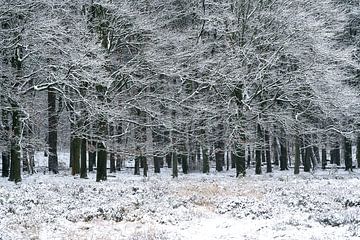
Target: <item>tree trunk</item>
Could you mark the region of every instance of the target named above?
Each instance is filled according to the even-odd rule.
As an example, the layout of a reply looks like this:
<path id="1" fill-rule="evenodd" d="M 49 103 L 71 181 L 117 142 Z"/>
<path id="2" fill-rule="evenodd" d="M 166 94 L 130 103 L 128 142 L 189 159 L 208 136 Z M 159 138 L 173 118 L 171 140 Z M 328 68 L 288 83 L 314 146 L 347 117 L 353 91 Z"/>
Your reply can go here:
<path id="1" fill-rule="evenodd" d="M 356 154 L 357 162 L 357 167 L 360 168 L 360 135 L 358 135 L 357 140 L 357 150 Z"/>
<path id="2" fill-rule="evenodd" d="M 80 165 L 81 147 L 81 139 L 78 137 L 73 137 L 71 141 L 71 153 L 70 153 L 72 156 L 72 175 L 75 175 L 80 173 Z"/>
<path id="3" fill-rule="evenodd" d="M 154 173 L 160 173 L 161 169 L 160 171 L 161 165 L 160 167 L 161 163 L 161 159 L 162 161 L 161 157 L 157 156 L 154 156 Z"/>
<path id="4" fill-rule="evenodd" d="M 340 148 L 338 144 L 336 144 L 334 148 L 330 150 L 330 155 L 331 161 L 330 159 L 331 164 L 338 164 L 336 165 L 340 166 Z"/>
<path id="5" fill-rule="evenodd" d="M 11 149 L 10 142 L 9 137 L 10 139 L 10 128 L 9 121 L 8 117 L 9 117 L 8 111 L 4 110 L 2 110 L 2 122 L 6 136 L 5 135 L 6 151 L 5 149 L 2 153 L 2 177 L 9 177 L 10 159 L 10 153 L 9 149 Z"/>
<path id="6" fill-rule="evenodd" d="M 267 131 L 265 131 L 265 153 L 266 161 L 267 171 L 265 172 L 270 173 L 272 172 L 272 170 L 271 156 L 270 151 L 270 139 L 269 132 Z"/>
<path id="7" fill-rule="evenodd" d="M 208 153 L 206 147 L 202 147 L 202 154 L 203 160 L 202 158 L 203 162 L 203 165 L 202 172 L 207 174 L 208 172 L 209 174 L 210 168 L 208 156 Z"/>
<path id="8" fill-rule="evenodd" d="M 120 154 L 116 154 L 116 169 L 117 171 L 121 171 L 122 165 L 122 158 Z"/>
<path id="9" fill-rule="evenodd" d="M 260 149 L 256 149 L 255 152 L 255 159 L 256 163 L 255 168 L 255 174 L 261 174 L 262 172 L 261 163 L 262 165 L 261 158 L 261 151 Z"/>
<path id="10" fill-rule="evenodd" d="M 311 150 L 311 146 L 306 146 L 305 149 L 305 153 L 304 164 L 303 162 L 304 166 L 304 172 L 310 172 L 311 168 L 311 161 L 312 155 Z"/>
<path id="11" fill-rule="evenodd" d="M 139 156 L 138 155 L 135 159 L 134 176 L 135 175 L 140 175 L 140 165 L 141 157 Z"/>
<path id="12" fill-rule="evenodd" d="M 315 159 L 317 164 L 320 164 L 321 161 L 320 156 L 320 151 L 318 146 L 313 146 L 313 151 Z"/>
<path id="13" fill-rule="evenodd" d="M 166 154 L 166 161 L 168 168 L 171 168 L 172 166 L 172 155 L 174 155 L 170 152 L 171 153 Z"/>
<path id="14" fill-rule="evenodd" d="M 12 112 L 12 129 L 13 135 L 11 139 L 11 149 L 10 153 L 11 157 L 10 168 L 10 172 L 9 181 L 13 181 L 16 183 L 21 181 L 21 174 L 20 145 L 19 140 L 20 142 L 20 113 L 18 109 L 17 110 L 18 106 L 11 106 L 14 108 Z"/>
<path id="15" fill-rule="evenodd" d="M 81 165 L 80 174 L 80 178 L 87 178 L 87 157 L 86 159 L 87 151 L 87 142 L 86 138 L 82 138 L 81 141 Z"/>
<path id="16" fill-rule="evenodd" d="M 247 149 L 248 149 L 247 162 L 247 168 L 250 168 L 251 164 L 251 151 L 250 144 Z"/>
<path id="17" fill-rule="evenodd" d="M 189 171 L 188 166 L 188 159 L 187 155 L 183 154 L 180 154 L 180 157 L 182 165 L 182 169 L 184 174 L 188 174 L 188 169 Z"/>
<path id="18" fill-rule="evenodd" d="M 97 164 L 96 181 L 98 182 L 107 180 L 107 158 L 107 152 L 105 147 L 103 143 L 101 142 L 99 143 L 98 144 Z"/>
<path id="19" fill-rule="evenodd" d="M 274 165 L 279 166 L 279 159 L 278 148 L 277 139 L 275 136 L 273 139 L 273 151 L 274 161 Z"/>
<path id="20" fill-rule="evenodd" d="M 245 146 L 244 148 L 240 146 L 236 146 L 235 148 L 236 152 L 234 153 L 232 153 L 232 159 L 234 159 L 236 168 L 236 177 L 239 177 L 240 175 L 245 176 L 246 172 L 246 167 L 245 150 Z M 261 173 L 261 167 L 260 169 L 260 173 L 256 173 L 259 174 Z"/>
<path id="21" fill-rule="evenodd" d="M 345 137 L 344 140 L 344 151 L 345 169 L 347 171 L 353 171 L 352 164 L 352 146 L 351 141 L 350 139 Z"/>
<path id="22" fill-rule="evenodd" d="M 215 153 L 216 169 L 216 171 L 220 172 L 223 171 L 224 152 L 224 145 L 222 141 L 218 141 L 216 146 Z"/>
<path id="23" fill-rule="evenodd" d="M 116 163 L 115 154 L 116 153 L 112 152 L 110 154 L 110 173 L 115 173 L 116 171 Z"/>
<path id="24" fill-rule="evenodd" d="M 9 152 L 5 151 L 3 152 L 2 153 L 2 177 L 9 177 L 10 158 L 10 156 Z"/>
<path id="25" fill-rule="evenodd" d="M 54 89 L 50 88 L 48 90 L 48 142 L 49 146 L 48 165 L 49 171 L 51 171 L 56 174 L 58 173 L 58 166 L 57 145 L 57 132 L 58 118 L 56 110 L 56 93 Z"/>
<path id="26" fill-rule="evenodd" d="M 95 165 L 96 159 L 96 142 L 94 141 L 90 141 L 89 144 L 88 158 L 89 172 L 92 172 L 93 170 L 93 166 Z"/>
<path id="27" fill-rule="evenodd" d="M 323 148 L 322 149 L 322 158 L 321 156 L 322 169 L 325 169 L 327 164 L 326 151 L 326 147 L 325 147 Z"/>
<path id="28" fill-rule="evenodd" d="M 295 138 L 295 157 L 294 170 L 294 174 L 299 174 L 300 170 L 299 167 L 300 169 L 300 143 L 299 138 L 297 135 Z"/>
<path id="29" fill-rule="evenodd" d="M 178 176 L 178 157 L 176 152 L 174 150 L 172 153 L 172 174 L 173 178 L 179 177 Z"/>
<path id="30" fill-rule="evenodd" d="M 287 151 L 286 142 L 284 139 L 284 143 L 280 143 L 280 170 L 282 171 L 284 170 L 288 170 L 288 158 Z"/>
<path id="31" fill-rule="evenodd" d="M 143 167 L 143 176 L 146 177 L 148 176 L 148 169 L 147 158 L 146 156 L 142 156 L 141 159 L 141 160 Z"/>

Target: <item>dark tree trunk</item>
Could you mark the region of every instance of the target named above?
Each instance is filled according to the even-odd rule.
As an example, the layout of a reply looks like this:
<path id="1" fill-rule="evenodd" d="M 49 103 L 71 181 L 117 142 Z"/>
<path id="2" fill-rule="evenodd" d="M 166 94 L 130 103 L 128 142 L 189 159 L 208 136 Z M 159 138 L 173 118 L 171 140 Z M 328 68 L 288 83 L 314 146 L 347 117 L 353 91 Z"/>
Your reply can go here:
<path id="1" fill-rule="evenodd" d="M 360 135 L 358 135 L 357 140 L 357 150 L 356 154 L 357 162 L 357 167 L 360 168 Z"/>
<path id="2" fill-rule="evenodd" d="M 166 161 L 168 168 L 171 168 L 172 166 L 172 155 L 173 155 L 171 152 L 167 154 L 166 157 Z"/>
<path id="3" fill-rule="evenodd" d="M 58 166 L 57 145 L 57 132 L 58 118 L 56 108 L 56 93 L 54 89 L 50 88 L 48 90 L 48 140 L 49 148 L 48 165 L 49 171 L 51 171 L 56 174 L 58 173 Z"/>
<path id="4" fill-rule="evenodd" d="M 115 156 L 115 141 L 113 141 L 112 144 L 113 148 L 111 152 L 110 153 L 109 159 L 110 161 L 110 173 L 114 173 L 116 172 L 115 159 L 116 161 Z M 114 124 L 109 124 L 109 136 L 112 137 L 115 135 L 115 128 Z"/>
<path id="5" fill-rule="evenodd" d="M 317 164 L 320 164 L 320 159 L 321 161 L 320 156 L 320 151 L 318 146 L 313 146 L 313 151 L 315 159 Z"/>
<path id="6" fill-rule="evenodd" d="M 154 156 L 154 172 L 156 173 L 160 173 L 160 172 L 162 157 L 156 156 Z"/>
<path id="7" fill-rule="evenodd" d="M 270 151 L 270 141 L 269 132 L 267 131 L 265 131 L 265 153 L 266 161 L 267 171 L 265 172 L 270 173 L 272 172 L 272 170 L 271 156 Z"/>
<path id="8" fill-rule="evenodd" d="M 72 156 L 72 175 L 75 175 L 80 173 L 80 165 L 81 147 L 81 139 L 78 137 L 73 137 L 71 143 L 71 153 L 70 153 Z"/>
<path id="9" fill-rule="evenodd" d="M 110 154 L 110 173 L 115 173 L 116 171 L 116 163 L 115 154 L 116 153 L 112 152 Z"/>
<path id="10" fill-rule="evenodd" d="M 279 159 L 278 148 L 277 139 L 275 136 L 273 139 L 273 151 L 274 161 L 274 165 L 279 166 Z"/>
<path id="11" fill-rule="evenodd" d="M 250 144 L 247 149 L 248 149 L 247 164 L 247 168 L 250 168 L 251 164 L 251 151 Z"/>
<path id="12" fill-rule="evenodd" d="M 116 157 L 116 167 L 117 171 L 121 171 L 122 165 L 122 158 L 120 154 L 117 154 Z"/>
<path id="13" fill-rule="evenodd" d="M 350 139 L 345 137 L 344 140 L 344 151 L 345 169 L 347 171 L 353 171 L 352 164 L 352 146 L 351 141 Z"/>
<path id="14" fill-rule="evenodd" d="M 9 177 L 10 159 L 10 153 L 9 149 L 11 149 L 9 137 L 10 137 L 10 133 L 9 116 L 8 111 L 4 110 L 2 110 L 2 123 L 4 127 L 5 134 L 6 151 L 5 149 L 2 153 L 2 177 Z"/>
<path id="15" fill-rule="evenodd" d="M 140 165 L 141 157 L 139 156 L 138 155 L 135 159 L 134 176 L 135 175 L 140 175 Z"/>
<path id="16" fill-rule="evenodd" d="M 311 168 L 311 161 L 312 155 L 311 150 L 311 146 L 307 146 L 306 148 L 305 146 L 305 152 L 304 167 L 304 172 L 310 172 Z"/>
<path id="17" fill-rule="evenodd" d="M 141 158 L 141 162 L 143 166 L 143 173 L 144 177 L 147 177 L 148 175 L 148 167 L 147 160 L 146 156 L 142 156 Z"/>
<path id="18" fill-rule="evenodd" d="M 89 172 L 92 172 L 94 170 L 93 167 L 95 165 L 96 159 L 96 142 L 94 141 L 90 141 L 89 143 L 90 145 L 88 155 Z"/>
<path id="19" fill-rule="evenodd" d="M 297 135 L 295 138 L 295 157 L 294 170 L 294 174 L 299 174 L 300 170 L 300 143 L 299 138 Z"/>
<path id="20" fill-rule="evenodd" d="M 301 156 L 303 166 L 304 165 L 305 159 L 305 149 L 306 147 L 304 143 L 304 139 L 302 138 L 300 142 L 301 142 L 300 154 Z"/>
<path id="21" fill-rule="evenodd" d="M 246 168 L 245 151 L 245 147 L 243 148 L 240 146 L 236 146 L 236 152 L 234 153 L 232 153 L 232 159 L 234 159 L 236 168 L 236 177 L 239 177 L 240 175 L 245 176 L 246 172 Z M 261 172 L 261 169 L 260 170 Z"/>
<path id="22" fill-rule="evenodd" d="M 172 152 L 172 174 L 173 178 L 179 177 L 178 176 L 178 157 L 176 152 L 174 152 L 176 151 Z"/>
<path id="23" fill-rule="evenodd" d="M 9 152 L 5 151 L 3 152 L 2 153 L 2 177 L 9 177 L 10 158 L 10 156 Z"/>
<path id="24" fill-rule="evenodd" d="M 286 170 L 288 170 L 288 156 L 287 151 L 286 142 L 282 143 L 280 143 L 280 169 L 281 171 Z"/>
<path id="25" fill-rule="evenodd" d="M 215 153 L 216 169 L 216 171 L 220 172 L 223 171 L 224 152 L 224 143 L 222 141 L 218 141 L 216 146 Z"/>
<path id="26" fill-rule="evenodd" d="M 322 165 L 322 169 L 325 169 L 327 164 L 326 153 L 326 148 L 322 148 L 322 155 L 321 159 Z"/>
<path id="27" fill-rule="evenodd" d="M 86 138 L 82 138 L 81 141 L 81 165 L 80 174 L 80 178 L 87 178 L 87 157 L 86 159 L 87 153 L 87 142 Z"/>
<path id="28" fill-rule="evenodd" d="M 255 167 L 255 174 L 261 174 L 262 172 L 261 163 L 262 165 L 261 158 L 261 151 L 260 149 L 256 149 L 255 152 L 255 162 L 256 160 Z"/>
<path id="29" fill-rule="evenodd" d="M 204 173 L 209 173 L 210 169 L 208 154 L 207 150 L 204 146 L 202 149 L 203 162 L 203 166 L 202 171 Z"/>
<path id="30" fill-rule="evenodd" d="M 227 151 L 225 152 L 226 160 L 226 171 L 229 171 L 230 167 L 230 158 L 231 152 Z"/>
<path id="31" fill-rule="evenodd" d="M 97 163 L 96 182 L 108 180 L 107 179 L 107 170 L 106 172 L 107 164 L 107 152 L 105 147 L 103 143 L 101 141 L 98 145 Z"/>
<path id="32" fill-rule="evenodd" d="M 336 145 L 332 150 L 331 148 L 330 155 L 331 161 L 330 159 L 331 164 L 338 164 L 336 165 L 340 166 L 340 149 L 338 144 L 336 144 Z"/>
<path id="33" fill-rule="evenodd" d="M 183 154 L 180 154 L 181 163 L 182 165 L 182 169 L 184 174 L 188 174 L 189 169 L 188 168 L 188 159 L 187 155 Z"/>
<path id="34" fill-rule="evenodd" d="M 232 152 L 230 153 L 232 157 L 231 158 L 231 169 L 237 168 L 236 167 L 236 162 L 234 158 L 233 157 L 233 153 Z"/>
<path id="35" fill-rule="evenodd" d="M 19 140 L 20 142 L 20 113 L 18 109 L 17 110 L 18 106 L 13 106 L 11 107 L 15 108 L 12 112 L 12 131 L 13 135 L 11 139 L 11 149 L 10 153 L 11 157 L 10 168 L 10 172 L 9 181 L 13 181 L 16 183 L 21 181 L 21 172 L 20 145 Z"/>

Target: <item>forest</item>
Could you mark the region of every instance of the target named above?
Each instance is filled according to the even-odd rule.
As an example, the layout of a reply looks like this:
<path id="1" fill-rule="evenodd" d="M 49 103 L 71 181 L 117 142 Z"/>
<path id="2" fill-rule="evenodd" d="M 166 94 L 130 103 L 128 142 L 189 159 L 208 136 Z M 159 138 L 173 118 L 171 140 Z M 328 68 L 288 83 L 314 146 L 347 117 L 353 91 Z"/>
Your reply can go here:
<path id="1" fill-rule="evenodd" d="M 310 240 L 357 239 L 360 235 L 360 69 L 360 1 L 354 0 L 0 0 L 0 170 L 0 240 L 31 239 L 161 239 L 287 239 Z"/>
<path id="2" fill-rule="evenodd" d="M 143 168 L 146 176 L 148 166 L 152 165 L 157 173 L 163 165 L 173 168 L 172 177 L 178 176 L 178 169 L 184 173 L 197 172 L 208 173 L 213 162 L 217 171 L 236 168 L 236 176 L 245 175 L 247 168 L 255 167 L 256 173 L 271 172 L 274 166 L 287 171 L 291 165 L 295 174 L 299 173 L 300 168 L 307 172 L 319 167 L 325 168 L 329 164 L 343 166 L 347 171 L 360 166 L 359 61 L 359 25 L 360 7 L 358 1 L 346 0 L 307 1 L 267 0 L 188 0 L 95 1 L 85 0 L 21 0 L 1 2 L 1 78 L 0 87 L 2 176 L 19 183 L 23 170 L 31 173 L 34 169 L 34 151 L 44 151 L 48 156 L 48 171 L 55 173 L 59 172 L 58 149 L 70 152 L 71 173 L 84 177 L 96 167 L 97 181 L 107 180 L 107 167 L 112 172 L 120 170 L 125 160 L 135 159 L 135 174 L 139 174 L 139 167 Z"/>

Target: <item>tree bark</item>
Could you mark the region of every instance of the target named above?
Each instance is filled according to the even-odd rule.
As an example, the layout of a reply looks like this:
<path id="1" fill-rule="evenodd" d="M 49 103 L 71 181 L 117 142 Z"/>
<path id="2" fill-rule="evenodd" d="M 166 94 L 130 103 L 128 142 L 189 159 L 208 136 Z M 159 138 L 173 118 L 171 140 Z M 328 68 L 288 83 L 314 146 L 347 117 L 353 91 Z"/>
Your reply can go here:
<path id="1" fill-rule="evenodd" d="M 310 172 L 311 168 L 311 161 L 312 155 L 311 150 L 311 146 L 306 146 L 305 148 L 305 152 L 304 167 L 304 172 Z"/>
<path id="2" fill-rule="evenodd" d="M 344 140 L 344 151 L 345 169 L 347 171 L 353 171 L 352 164 L 352 146 L 351 141 L 350 139 L 345 137 Z"/>
<path id="3" fill-rule="evenodd" d="M 267 171 L 265 172 L 270 173 L 272 172 L 272 170 L 271 156 L 270 151 L 270 139 L 269 132 L 267 131 L 265 131 L 265 153 L 266 161 Z"/>
<path id="4" fill-rule="evenodd" d="M 81 163 L 80 174 L 80 178 L 87 178 L 87 157 L 86 159 L 87 153 L 87 142 L 86 138 L 82 138 L 81 141 Z"/>
<path id="5" fill-rule="evenodd" d="M 106 169 L 107 165 L 107 152 L 104 143 L 100 142 L 101 143 L 98 143 L 97 165 L 96 180 L 98 182 L 107 180 L 107 173 Z"/>
<path id="6" fill-rule="evenodd" d="M 10 143 L 10 133 L 9 116 L 9 112 L 5 110 L 2 110 L 2 123 L 4 127 L 5 136 L 6 150 L 5 149 L 2 153 L 2 177 L 9 177 L 10 159 L 11 146 Z"/>
<path id="7" fill-rule="evenodd" d="M 206 147 L 202 147 L 202 154 L 203 160 L 202 158 L 203 162 L 202 160 L 203 163 L 202 172 L 206 174 L 209 173 L 210 169 L 208 154 Z"/>
<path id="8" fill-rule="evenodd" d="M 160 173 L 160 172 L 162 157 L 156 156 L 154 156 L 154 172 L 156 173 Z"/>
<path id="9" fill-rule="evenodd" d="M 135 175 L 140 175 L 140 165 L 141 157 L 139 156 L 138 155 L 135 159 L 134 174 Z"/>
<path id="10" fill-rule="evenodd" d="M 255 174 L 261 174 L 262 172 L 261 163 L 262 165 L 261 158 L 261 151 L 260 149 L 256 149 L 255 152 L 255 159 L 256 163 L 255 168 Z"/>
<path id="11" fill-rule="evenodd" d="M 116 171 L 116 163 L 115 154 L 116 153 L 112 152 L 110 154 L 110 173 L 115 173 Z"/>
<path id="12" fill-rule="evenodd" d="M 245 151 L 245 147 L 240 146 L 236 146 L 235 149 L 236 152 L 234 153 L 232 153 L 232 159 L 234 159 L 236 168 L 236 177 L 239 177 L 240 175 L 245 176 L 246 172 L 246 166 Z M 261 173 L 261 167 L 260 169 L 260 173 L 256 173 L 259 174 Z"/>
<path id="13" fill-rule="evenodd" d="M 12 129 L 13 135 L 11 139 L 11 149 L 10 153 L 11 157 L 10 168 L 10 172 L 9 181 L 13 181 L 16 183 L 21 181 L 21 174 L 20 145 L 19 140 L 20 142 L 20 113 L 18 109 L 17 110 L 18 106 L 11 106 L 13 107 L 12 116 Z"/>
<path id="14" fill-rule="evenodd" d="M 188 168 L 188 159 L 187 155 L 183 154 L 178 155 L 180 156 L 182 166 L 182 170 L 184 174 L 188 174 L 189 169 Z"/>
<path id="15" fill-rule="evenodd" d="M 357 140 L 357 150 L 356 154 L 357 162 L 357 167 L 360 168 L 360 135 L 358 135 Z"/>
<path id="16" fill-rule="evenodd" d="M 216 147 L 215 152 L 216 150 L 215 155 L 216 167 L 216 171 L 220 172 L 223 171 L 224 152 L 224 143 L 222 141 L 218 141 Z"/>
<path id="17" fill-rule="evenodd" d="M 326 151 L 326 147 L 325 147 L 323 148 L 322 149 L 322 158 L 321 156 L 322 169 L 325 169 L 327 164 Z"/>
<path id="18" fill-rule="evenodd" d="M 49 171 L 51 171 L 56 174 L 58 173 L 58 166 L 57 145 L 57 132 L 58 118 L 56 110 L 56 93 L 54 89 L 50 88 L 48 90 L 48 142 L 49 146 L 48 165 Z"/>
<path id="19" fill-rule="evenodd" d="M 173 150 L 172 157 L 172 174 L 173 178 L 179 177 L 178 176 L 178 156 L 176 152 L 174 151 Z"/>
<path id="20" fill-rule="evenodd" d="M 94 141 L 89 141 L 89 145 L 90 145 L 88 153 L 88 158 L 89 172 L 92 172 L 93 170 L 93 166 L 95 165 L 96 159 L 96 142 Z"/>
<path id="21" fill-rule="evenodd" d="M 274 164 L 275 166 L 279 166 L 279 159 L 278 148 L 277 139 L 275 136 L 273 139 L 273 148 Z"/>
<path id="22" fill-rule="evenodd" d="M 331 149 L 330 153 L 331 161 L 330 159 L 331 164 L 338 164 L 336 165 L 340 166 L 340 148 L 338 144 L 336 144 L 333 149 Z"/>
<path id="23" fill-rule="evenodd" d="M 80 173 L 80 166 L 81 148 L 81 139 L 78 137 L 73 137 L 71 141 L 71 146 L 72 164 L 72 175 L 75 175 Z"/>
<path id="24" fill-rule="evenodd" d="M 143 167 L 143 176 L 146 177 L 148 176 L 148 169 L 147 158 L 146 156 L 142 156 L 141 159 L 141 160 Z"/>
<path id="25" fill-rule="evenodd" d="M 280 143 L 280 170 L 282 171 L 284 170 L 288 170 L 288 158 L 287 151 L 286 142 L 284 139 L 284 143 Z"/>
<path id="26" fill-rule="evenodd" d="M 294 174 L 299 174 L 300 170 L 300 143 L 299 138 L 297 135 L 295 138 L 295 157 L 294 170 Z"/>

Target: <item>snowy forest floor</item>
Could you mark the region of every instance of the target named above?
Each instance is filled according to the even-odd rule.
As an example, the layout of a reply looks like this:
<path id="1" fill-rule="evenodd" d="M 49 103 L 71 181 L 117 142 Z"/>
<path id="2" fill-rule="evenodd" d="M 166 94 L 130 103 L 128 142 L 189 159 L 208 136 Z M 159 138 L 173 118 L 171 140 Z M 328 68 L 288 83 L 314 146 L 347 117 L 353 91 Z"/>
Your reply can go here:
<path id="1" fill-rule="evenodd" d="M 0 240 L 28 239 L 130 239 L 134 240 L 147 239 L 260 239 L 360 239 L 360 172 L 349 173 L 342 170 L 317 170 L 314 174 L 302 173 L 296 177 L 291 171 L 277 172 L 255 176 L 250 170 L 245 178 L 235 179 L 233 170 L 220 173 L 213 172 L 208 175 L 197 173 L 182 175 L 173 180 L 169 169 L 163 168 L 162 173 L 155 175 L 152 171 L 148 178 L 133 175 L 130 169 L 111 174 L 105 182 L 95 182 L 95 173 L 89 173 L 89 179 L 81 179 L 70 175 L 68 169 L 57 175 L 40 173 L 23 176 L 23 181 L 16 185 L 5 178 L 0 178 Z"/>

